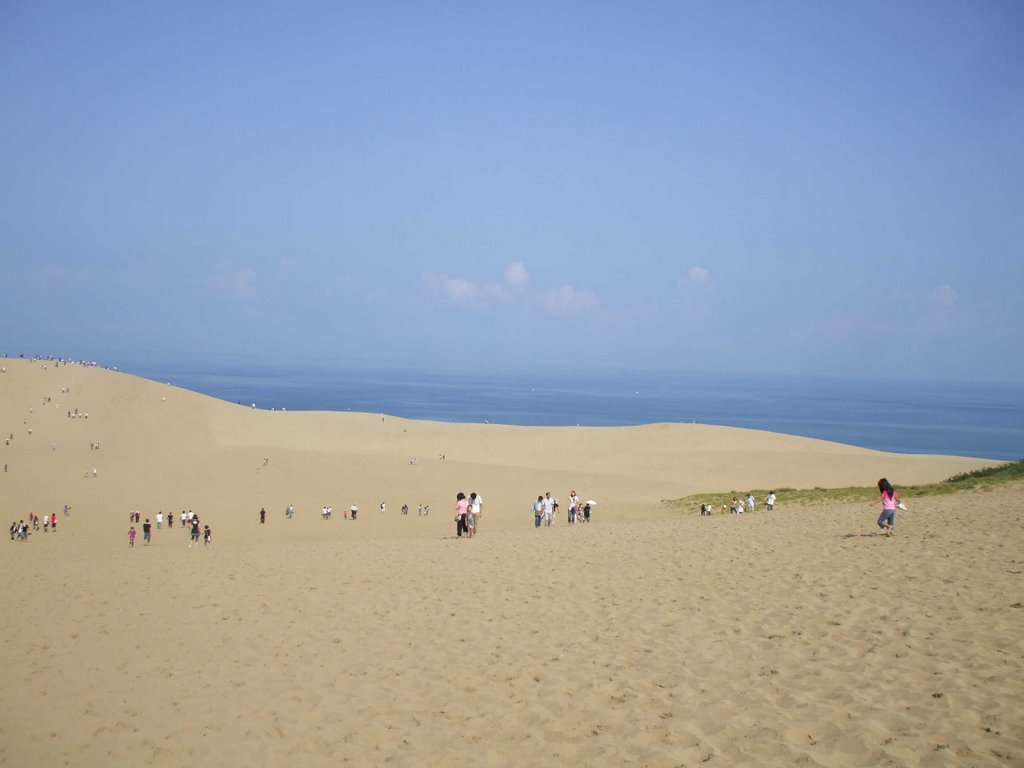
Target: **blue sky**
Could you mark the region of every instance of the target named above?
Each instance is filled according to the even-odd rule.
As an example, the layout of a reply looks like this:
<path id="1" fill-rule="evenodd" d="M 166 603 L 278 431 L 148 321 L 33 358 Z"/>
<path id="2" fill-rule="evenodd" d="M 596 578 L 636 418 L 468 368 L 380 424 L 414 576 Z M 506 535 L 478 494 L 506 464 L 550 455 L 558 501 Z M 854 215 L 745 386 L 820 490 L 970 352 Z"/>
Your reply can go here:
<path id="1" fill-rule="evenodd" d="M 1024 311 L 1024 4 L 992 2 L 940 2 L 94 3 L 0 3 L 0 266 L 4 279 L 0 353 L 44 353 L 101 360 L 226 360 L 529 370 L 608 367 L 1024 381 Z"/>

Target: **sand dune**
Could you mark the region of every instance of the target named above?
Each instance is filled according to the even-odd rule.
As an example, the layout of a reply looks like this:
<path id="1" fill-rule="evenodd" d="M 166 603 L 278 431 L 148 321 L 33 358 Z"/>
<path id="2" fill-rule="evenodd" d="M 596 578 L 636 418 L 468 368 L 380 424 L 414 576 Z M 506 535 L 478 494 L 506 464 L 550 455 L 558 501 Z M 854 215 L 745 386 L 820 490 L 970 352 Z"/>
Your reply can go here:
<path id="1" fill-rule="evenodd" d="M 912 501 L 891 539 L 876 535 L 866 503 L 792 507 L 781 497 L 776 513 L 705 518 L 670 511 L 659 500 L 719 488 L 868 485 L 884 473 L 898 485 L 937 480 L 990 462 L 952 457 L 892 455 L 813 440 L 702 425 L 547 429 L 426 423 L 372 415 L 259 411 L 95 367 L 7 359 L 0 377 L 0 430 L 5 438 L 0 502 L 9 519 L 57 511 L 59 530 L 5 546 L 0 568 L 9 595 L 0 637 L 8 664 L 0 683 L 0 765 L 513 765 L 1021 765 L 1024 754 L 1024 610 L 1021 606 L 1023 489 Z M 155 531 L 153 546 L 127 548 L 128 509 L 148 515 L 195 509 L 216 533 L 211 549 L 190 549 L 181 529 Z M 570 488 L 600 500 L 594 524 L 533 530 L 528 502 L 541 491 L 565 498 Z M 459 490 L 482 492 L 486 502 L 480 537 L 456 541 L 450 509 Z M 354 524 L 339 516 L 353 502 L 362 510 Z M 322 505 L 333 504 L 337 519 L 319 520 Z M 430 518 L 416 517 L 419 503 L 431 504 Z M 292 521 L 282 515 L 288 502 L 299 510 Z"/>
<path id="2" fill-rule="evenodd" d="M 704 491 L 751 488 L 868 485 L 884 474 L 900 485 L 936 481 L 961 471 L 995 463 L 954 457 L 894 455 L 822 441 L 750 430 L 689 424 L 663 424 L 626 428 L 535 428 L 495 425 L 422 422 L 370 414 L 262 411 L 239 406 L 166 385 L 94 367 L 8 359 L 0 384 L 0 430 L 14 437 L 3 456 L 11 469 L 5 479 L 5 497 L 16 507 L 35 506 L 51 510 L 72 502 L 81 514 L 126 519 L 127 509 L 204 508 L 230 523 L 248 521 L 262 505 L 276 514 L 292 503 L 307 518 L 326 504 L 372 510 L 385 500 L 395 510 L 404 503 L 447 510 L 458 490 L 477 490 L 486 497 L 489 523 L 518 528 L 533 496 L 546 491 L 563 498 L 572 489 L 601 501 L 601 515 L 661 513 L 659 501 Z"/>

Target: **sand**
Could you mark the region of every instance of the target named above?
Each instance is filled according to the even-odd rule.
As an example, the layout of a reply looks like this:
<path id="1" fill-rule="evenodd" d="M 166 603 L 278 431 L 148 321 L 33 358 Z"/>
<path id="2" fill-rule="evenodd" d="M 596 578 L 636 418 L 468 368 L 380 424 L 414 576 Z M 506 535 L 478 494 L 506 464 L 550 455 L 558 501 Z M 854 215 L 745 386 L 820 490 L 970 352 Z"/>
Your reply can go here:
<path id="1" fill-rule="evenodd" d="M 0 504 L 9 519 L 57 512 L 59 531 L 4 545 L 0 574 L 8 594 L 0 640 L 7 663 L 0 681 L 0 765 L 213 765 L 645 765 L 1000 766 L 1024 764 L 1024 614 L 1022 603 L 1024 488 L 909 500 L 893 538 L 879 536 L 868 504 L 789 505 L 782 493 L 774 513 L 700 518 L 660 503 L 694 492 L 753 488 L 866 485 L 885 474 L 897 485 L 931 481 L 994 462 L 952 457 L 904 456 L 761 432 L 695 425 L 546 429 L 416 422 L 378 415 L 257 411 L 101 368 L 6 359 L 0 377 L 0 432 L 6 473 L 0 477 Z M 154 530 L 153 546 L 128 548 L 129 509 L 147 516 L 193 508 L 215 531 L 211 548 L 190 548 L 181 528 Z M 547 489 L 564 500 L 571 489 L 599 501 L 592 524 L 534 530 L 529 501 Z M 456 490 L 481 492 L 486 502 L 479 537 L 455 540 L 451 510 Z M 361 519 L 347 522 L 340 513 L 355 502 Z M 334 505 L 334 520 L 320 520 L 323 505 Z M 431 505 L 430 518 L 415 515 L 420 503 Z"/>

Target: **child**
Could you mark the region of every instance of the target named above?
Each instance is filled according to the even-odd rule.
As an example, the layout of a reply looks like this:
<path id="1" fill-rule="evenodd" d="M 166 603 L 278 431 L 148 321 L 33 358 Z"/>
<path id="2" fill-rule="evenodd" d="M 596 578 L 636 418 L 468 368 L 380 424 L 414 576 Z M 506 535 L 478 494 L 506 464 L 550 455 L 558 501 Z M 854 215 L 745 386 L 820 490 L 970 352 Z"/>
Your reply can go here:
<path id="1" fill-rule="evenodd" d="M 212 532 L 209 525 L 204 525 L 204 546 L 207 547 L 212 543 Z"/>
<path id="2" fill-rule="evenodd" d="M 877 522 L 878 525 L 886 536 L 890 536 L 894 533 L 895 514 L 895 510 L 900 502 L 899 495 L 885 477 L 878 481 L 878 488 L 881 495 L 882 512 Z"/>
<path id="3" fill-rule="evenodd" d="M 129 547 L 134 547 L 134 545 L 137 533 L 133 524 L 129 530 L 128 534 L 129 542 Z"/>

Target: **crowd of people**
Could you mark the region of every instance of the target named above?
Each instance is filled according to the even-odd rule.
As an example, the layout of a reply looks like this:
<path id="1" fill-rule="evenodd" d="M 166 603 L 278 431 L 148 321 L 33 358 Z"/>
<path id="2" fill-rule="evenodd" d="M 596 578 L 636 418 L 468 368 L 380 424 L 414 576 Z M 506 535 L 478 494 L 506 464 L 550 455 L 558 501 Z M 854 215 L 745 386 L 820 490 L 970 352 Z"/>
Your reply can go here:
<path id="1" fill-rule="evenodd" d="M 474 491 L 468 495 L 460 491 L 456 496 L 455 512 L 456 538 L 473 538 L 478 533 L 482 515 L 483 498 Z M 891 536 L 895 526 L 895 509 L 907 509 L 887 479 L 883 478 L 878 483 L 882 512 L 877 524 L 885 535 Z M 25 542 L 33 531 L 56 532 L 58 520 L 57 514 L 43 515 L 30 514 L 28 519 L 10 523 L 9 533 L 11 541 Z M 189 534 L 189 548 L 198 547 L 201 539 L 205 548 L 212 544 L 212 530 L 208 524 L 202 524 L 199 515 L 190 510 L 180 512 L 180 527 Z M 561 503 L 547 492 L 539 496 L 531 505 L 535 528 L 550 527 L 554 524 Z M 567 524 L 590 523 L 595 502 L 591 500 L 582 502 L 574 489 L 568 495 Z M 134 547 L 140 530 L 135 526 L 140 523 L 144 546 L 151 545 L 154 527 L 149 518 L 142 519 L 140 510 L 129 510 L 129 547 Z M 743 497 L 733 497 L 732 504 L 721 506 L 721 513 L 740 514 L 756 510 L 757 502 L 752 492 Z M 166 521 L 168 529 L 174 528 L 175 516 L 158 511 L 155 517 L 155 529 L 161 529 Z M 777 499 L 776 492 L 770 491 L 764 499 L 765 511 L 773 511 Z M 704 502 L 700 508 L 701 517 L 714 514 L 714 505 Z M 356 520 L 359 506 L 353 504 L 345 513 L 346 519 Z M 334 509 L 326 504 L 320 513 L 323 519 L 331 519 Z M 418 513 L 421 517 L 429 515 L 429 506 L 420 503 Z M 289 504 L 285 511 L 286 518 L 291 519 L 295 512 L 294 506 Z M 266 523 L 266 508 L 260 508 L 259 520 L 262 525 Z M 408 515 L 409 507 L 405 503 L 401 509 L 402 515 Z M 70 505 L 64 505 L 64 517 L 70 516 Z M 382 514 L 386 512 L 386 504 L 382 502 L 379 509 Z"/>
<path id="2" fill-rule="evenodd" d="M 57 531 L 57 516 L 55 513 L 48 516 L 44 515 L 41 519 L 38 515 L 31 513 L 27 522 L 23 519 L 16 522 L 12 522 L 9 530 L 11 541 L 28 541 L 28 537 L 31 532 L 42 530 L 44 533 Z"/>
<path id="3" fill-rule="evenodd" d="M 357 520 L 359 509 L 358 505 L 354 504 L 342 511 L 344 518 L 348 520 Z M 324 505 L 319 513 L 322 520 L 333 520 L 333 505 Z M 285 509 L 285 519 L 292 519 L 295 515 L 295 505 L 289 504 Z M 418 515 L 422 517 L 429 516 L 430 510 L 429 505 L 419 504 Z M 259 524 L 266 524 L 267 514 L 265 507 L 259 510 Z M 381 502 L 379 506 L 379 514 L 385 514 L 387 510 L 387 502 Z M 403 504 L 401 508 L 401 514 L 406 517 L 409 513 L 409 504 Z"/>
<path id="4" fill-rule="evenodd" d="M 12 541 L 27 541 L 31 531 L 56 532 L 58 519 L 56 514 L 45 515 L 41 518 L 34 513 L 30 513 L 28 521 L 23 519 L 12 523 L 10 527 L 10 536 Z M 63 507 L 63 517 L 69 517 L 71 510 L 70 504 Z"/>
<path id="5" fill-rule="evenodd" d="M 721 515 L 727 512 L 731 514 L 743 514 L 745 511 L 750 513 L 755 511 L 757 503 L 753 493 L 748 493 L 743 499 L 733 496 L 731 504 L 723 504 L 721 508 Z M 771 491 L 766 495 L 765 502 L 765 511 L 773 511 L 777 497 L 775 491 Z M 700 516 L 711 516 L 714 512 L 714 505 L 710 503 L 702 503 L 700 509 Z"/>
<path id="6" fill-rule="evenodd" d="M 182 510 L 180 517 L 180 528 L 189 534 L 189 548 L 198 547 L 202 537 L 203 547 L 209 547 L 212 543 L 212 530 L 208 524 L 202 524 L 198 515 L 191 510 Z M 134 547 L 139 530 L 134 526 L 142 520 L 140 510 L 129 510 L 129 517 L 130 527 L 128 533 L 129 546 Z M 155 517 L 156 529 L 162 529 L 165 521 L 169 530 L 174 528 L 175 516 L 172 512 L 165 516 L 162 511 L 158 511 Z M 149 518 L 145 518 L 141 525 L 144 545 L 151 545 L 154 527 Z"/>
<path id="7" fill-rule="evenodd" d="M 552 526 L 556 517 L 557 512 L 560 507 L 559 501 L 551 496 L 550 491 L 538 496 L 536 501 L 532 503 L 531 508 L 534 518 L 535 528 Z M 578 522 L 587 523 L 591 522 L 592 508 L 595 503 L 592 499 L 581 502 L 575 490 L 571 490 L 569 496 L 569 501 L 567 513 L 567 521 L 568 525 L 574 525 Z"/>

